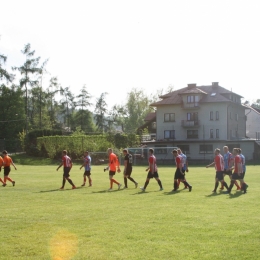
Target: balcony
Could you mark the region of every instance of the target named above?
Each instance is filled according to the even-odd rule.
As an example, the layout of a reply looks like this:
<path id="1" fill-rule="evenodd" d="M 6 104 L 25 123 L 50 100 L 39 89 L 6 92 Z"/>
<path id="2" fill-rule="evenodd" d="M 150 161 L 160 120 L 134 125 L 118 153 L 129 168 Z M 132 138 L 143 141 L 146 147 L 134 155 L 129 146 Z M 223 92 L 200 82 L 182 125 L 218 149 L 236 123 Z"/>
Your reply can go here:
<path id="1" fill-rule="evenodd" d="M 198 120 L 182 120 L 181 122 L 181 126 L 187 128 L 193 128 L 200 127 L 200 121 Z"/>
<path id="2" fill-rule="evenodd" d="M 190 109 L 188 110 L 192 109 L 196 109 L 200 108 L 199 103 L 200 102 L 185 103 L 187 102 L 183 103 L 185 102 L 182 103 L 182 108 L 185 109 Z"/>

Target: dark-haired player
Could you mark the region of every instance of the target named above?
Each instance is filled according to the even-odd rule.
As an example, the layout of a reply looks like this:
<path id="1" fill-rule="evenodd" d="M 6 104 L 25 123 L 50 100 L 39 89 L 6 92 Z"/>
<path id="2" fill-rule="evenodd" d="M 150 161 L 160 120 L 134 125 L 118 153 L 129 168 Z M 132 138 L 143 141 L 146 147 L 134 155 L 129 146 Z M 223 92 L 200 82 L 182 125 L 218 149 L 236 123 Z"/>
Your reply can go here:
<path id="1" fill-rule="evenodd" d="M 144 185 L 144 187 L 140 187 L 141 190 L 144 191 L 146 190 L 146 188 L 148 185 L 151 178 L 155 178 L 158 183 L 158 184 L 160 187 L 160 191 L 163 190 L 162 184 L 160 179 L 159 178 L 158 171 L 156 163 L 156 157 L 154 155 L 154 151 L 151 147 L 151 149 L 149 149 L 149 160 L 148 158 L 149 167 L 145 170 L 148 171 L 149 171 L 147 177 L 146 181 Z"/>
<path id="2" fill-rule="evenodd" d="M 218 189 L 219 182 L 221 182 L 223 186 L 227 189 L 228 189 L 227 183 L 224 180 L 224 159 L 222 155 L 220 153 L 220 149 L 218 148 L 216 148 L 214 154 L 215 152 L 214 162 L 213 162 L 205 167 L 207 168 L 211 166 L 215 166 L 216 171 L 215 182 L 215 187 L 213 191 L 212 192 L 216 193 L 217 187 Z"/>
<path id="3" fill-rule="evenodd" d="M 90 176 L 91 174 L 91 158 L 88 151 L 84 152 L 84 162 L 82 166 L 80 168 L 81 170 L 84 165 L 85 170 L 83 176 L 83 184 L 80 186 L 85 186 L 86 182 L 86 176 L 88 179 L 89 183 L 89 187 L 93 186 L 92 185 L 92 180 Z"/>
<path id="4" fill-rule="evenodd" d="M 62 185 L 60 189 L 64 189 L 64 188 L 66 181 L 66 180 L 72 185 L 72 189 L 75 189 L 76 187 L 70 178 L 70 174 L 69 174 L 72 167 L 72 162 L 71 158 L 67 155 L 67 151 L 65 150 L 63 150 L 62 155 L 62 161 L 60 165 L 58 166 L 57 170 L 58 172 L 59 168 L 63 166 L 64 171 L 63 174 L 63 178 Z"/>
<path id="5" fill-rule="evenodd" d="M 183 154 L 181 149 L 179 147 L 177 150 L 179 156 L 180 154 L 182 161 L 182 172 L 184 172 L 184 181 L 185 179 L 185 172 L 186 172 L 190 171 L 188 169 L 188 165 L 187 156 L 184 154 Z M 182 180 L 178 179 L 178 187 L 179 189 L 179 185 L 181 181 Z M 188 188 L 185 184 L 184 187 L 184 189 L 187 189 Z"/>
<path id="6" fill-rule="evenodd" d="M 192 189 L 192 186 L 186 181 L 184 176 L 185 172 L 183 172 L 182 157 L 179 155 L 177 150 L 173 150 L 172 153 L 175 158 L 176 168 L 175 174 L 174 177 L 174 185 L 173 183 L 174 189 L 171 191 L 176 191 L 178 188 L 178 179 L 180 179 L 180 181 L 184 183 L 184 185 L 188 187 L 189 189 L 189 193 Z"/>
<path id="7" fill-rule="evenodd" d="M 132 170 L 132 163 L 133 159 L 131 154 L 129 154 L 127 149 L 124 149 L 123 151 L 124 157 L 125 155 L 124 160 L 124 189 L 128 188 L 127 182 L 127 178 L 128 179 L 135 184 L 135 188 L 137 188 L 138 184 L 131 176 Z"/>
<path id="8" fill-rule="evenodd" d="M 228 189 L 227 193 L 230 193 L 234 185 L 236 180 L 239 180 L 241 184 L 241 189 L 246 193 L 247 186 L 245 184 L 243 178 L 243 173 L 242 160 L 239 154 L 239 148 L 235 148 L 233 149 L 234 161 L 234 166 L 230 169 L 234 168 L 234 171 L 232 175 L 231 183 Z"/>
<path id="9" fill-rule="evenodd" d="M 14 187 L 15 185 L 15 181 L 12 180 L 9 176 L 9 174 L 11 170 L 10 166 L 11 166 L 12 164 L 16 171 L 17 169 L 15 165 L 12 160 L 12 158 L 8 156 L 8 154 L 6 150 L 5 149 L 2 153 L 3 158 L 4 174 L 4 181 L 1 182 L 3 182 L 3 186 L 6 186 L 6 182 L 7 180 L 13 183 L 12 184 Z"/>
<path id="10" fill-rule="evenodd" d="M 228 146 L 224 146 L 223 149 L 224 155 L 223 153 L 224 163 L 224 178 L 227 174 L 229 177 L 231 181 L 232 172 L 233 171 L 229 169 L 231 168 L 233 163 L 233 159 L 234 159 L 232 154 L 229 150 Z M 239 186 L 237 181 L 236 180 L 234 184 L 236 185 L 238 191 L 239 189 L 240 191 L 240 186 Z M 220 189 L 223 190 L 224 188 L 224 187 L 222 184 Z"/>
<path id="11" fill-rule="evenodd" d="M 121 172 L 119 163 L 118 159 L 116 155 L 111 148 L 108 148 L 107 153 L 108 151 L 109 159 L 109 163 L 108 167 L 104 169 L 104 171 L 109 170 L 109 174 L 110 186 L 109 191 L 111 191 L 113 187 L 113 183 L 116 183 L 118 186 L 118 191 L 122 185 L 117 181 L 113 178 L 117 171 L 118 173 Z"/>

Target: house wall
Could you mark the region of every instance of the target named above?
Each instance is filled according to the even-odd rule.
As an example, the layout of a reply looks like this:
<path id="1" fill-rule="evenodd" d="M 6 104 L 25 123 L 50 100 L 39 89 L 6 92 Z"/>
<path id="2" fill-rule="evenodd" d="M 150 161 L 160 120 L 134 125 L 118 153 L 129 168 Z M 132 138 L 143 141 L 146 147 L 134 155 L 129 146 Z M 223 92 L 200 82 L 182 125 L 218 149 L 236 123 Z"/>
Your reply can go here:
<path id="1" fill-rule="evenodd" d="M 245 112 L 247 120 L 246 121 L 246 136 L 250 138 L 256 139 L 260 139 L 260 114 L 254 110 L 248 109 L 247 108 Z M 257 136 L 256 133 L 259 133 Z"/>

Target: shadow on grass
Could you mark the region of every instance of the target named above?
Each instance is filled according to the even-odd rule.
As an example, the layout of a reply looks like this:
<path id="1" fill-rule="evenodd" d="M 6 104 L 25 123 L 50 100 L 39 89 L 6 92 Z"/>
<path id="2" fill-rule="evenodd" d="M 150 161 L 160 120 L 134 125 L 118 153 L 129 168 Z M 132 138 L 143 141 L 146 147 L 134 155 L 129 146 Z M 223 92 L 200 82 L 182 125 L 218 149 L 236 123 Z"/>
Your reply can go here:
<path id="1" fill-rule="evenodd" d="M 48 190 L 36 192 L 38 193 L 42 193 L 51 192 L 60 191 L 60 192 L 73 190 L 80 189 L 83 187 L 78 187 L 74 189 L 71 188 L 59 189 Z"/>
<path id="2" fill-rule="evenodd" d="M 162 194 L 167 195 L 174 195 L 180 193 L 180 190 L 178 190 L 176 191 L 165 192 Z"/>
<path id="3" fill-rule="evenodd" d="M 157 192 L 162 192 L 159 190 L 155 190 L 157 191 L 139 191 L 133 194 L 129 194 L 132 195 L 136 195 L 147 194 Z"/>
<path id="4" fill-rule="evenodd" d="M 115 192 L 124 191 L 121 189 L 119 190 L 117 189 L 113 190 L 108 190 L 96 191 L 92 191 L 92 193 L 111 193 Z"/>
<path id="5" fill-rule="evenodd" d="M 222 193 L 212 192 L 211 194 L 207 195 L 204 196 L 207 197 L 215 197 L 221 195 L 228 195 L 224 193 Z"/>
<path id="6" fill-rule="evenodd" d="M 230 196 L 227 198 L 231 199 L 234 199 L 240 197 L 242 195 L 243 195 L 245 194 L 241 192 L 237 192 L 233 194 L 232 193 L 228 195 Z"/>

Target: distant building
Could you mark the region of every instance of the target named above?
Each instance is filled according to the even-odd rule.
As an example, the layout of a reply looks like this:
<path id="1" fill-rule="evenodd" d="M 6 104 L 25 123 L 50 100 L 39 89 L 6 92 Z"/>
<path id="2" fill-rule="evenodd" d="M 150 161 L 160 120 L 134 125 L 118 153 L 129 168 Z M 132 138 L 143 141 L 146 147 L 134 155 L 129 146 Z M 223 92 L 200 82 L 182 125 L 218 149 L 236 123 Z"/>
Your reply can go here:
<path id="1" fill-rule="evenodd" d="M 156 108 L 156 122 L 154 117 L 148 115 L 146 125 L 150 127 L 153 122 L 156 127 L 156 136 L 150 140 L 144 141 L 145 144 L 151 147 L 173 147 L 178 146 L 192 159 L 212 159 L 215 147 L 221 148 L 225 145 L 229 146 L 230 150 L 235 147 L 241 147 L 248 160 L 255 158 L 257 153 L 258 146 L 254 140 L 249 140 L 246 136 L 246 107 L 240 103 L 242 96 L 220 86 L 217 82 L 213 82 L 211 85 L 201 86 L 194 84 L 190 84 L 186 87 L 169 93 L 160 97 L 161 100 L 150 105 Z"/>

